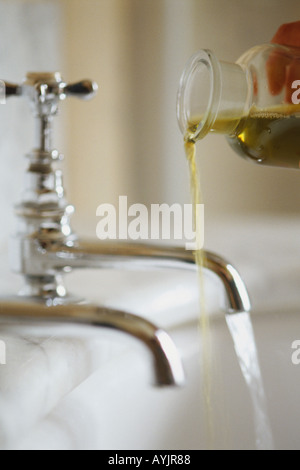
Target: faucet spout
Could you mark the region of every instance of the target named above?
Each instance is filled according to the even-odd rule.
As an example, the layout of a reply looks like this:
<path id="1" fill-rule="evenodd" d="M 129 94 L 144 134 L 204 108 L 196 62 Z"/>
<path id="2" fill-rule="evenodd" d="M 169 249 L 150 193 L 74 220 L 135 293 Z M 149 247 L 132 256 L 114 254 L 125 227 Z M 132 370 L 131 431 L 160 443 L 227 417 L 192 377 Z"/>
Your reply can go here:
<path id="1" fill-rule="evenodd" d="M 8 320 L 15 319 L 19 321 L 23 319 L 44 322 L 55 322 L 81 324 L 105 328 L 125 333 L 137 339 L 146 347 L 152 358 L 154 373 L 154 385 L 159 386 L 181 386 L 185 383 L 185 378 L 181 359 L 174 343 L 170 336 L 163 330 L 157 327 L 152 323 L 136 315 L 91 304 L 74 304 L 47 306 L 45 303 L 28 300 L 24 300 L 24 298 L 9 298 L 7 299 L 0 299 L 0 317 Z"/>
<path id="2" fill-rule="evenodd" d="M 131 270 L 137 268 L 167 268 L 191 270 L 196 271 L 195 258 L 192 252 L 179 247 L 166 247 L 153 245 L 122 243 L 107 243 L 86 241 L 82 240 L 74 243 L 57 245 L 52 243 L 45 245 L 39 251 L 39 257 L 44 258 L 43 267 L 47 266 L 53 271 L 67 268 L 81 268 L 126 269 Z M 222 282 L 225 294 L 225 303 L 222 298 L 221 308 L 228 313 L 234 313 L 251 310 L 251 304 L 246 287 L 240 275 L 233 265 L 214 253 L 204 251 L 203 256 L 203 268 L 214 273 Z"/>

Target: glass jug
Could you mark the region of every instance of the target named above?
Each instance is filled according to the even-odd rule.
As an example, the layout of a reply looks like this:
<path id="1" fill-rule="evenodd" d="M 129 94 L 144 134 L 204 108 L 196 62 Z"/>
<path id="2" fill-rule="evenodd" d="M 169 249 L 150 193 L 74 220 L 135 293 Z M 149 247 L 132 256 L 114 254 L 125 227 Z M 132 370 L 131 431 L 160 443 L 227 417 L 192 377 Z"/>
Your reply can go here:
<path id="1" fill-rule="evenodd" d="M 290 168 L 300 168 L 300 49 L 272 44 L 267 44 L 251 48 L 235 63 L 220 62 L 210 50 L 200 50 L 189 60 L 181 77 L 177 103 L 177 116 L 181 130 L 186 140 L 196 141 L 201 139 L 211 131 L 226 135 L 228 141 L 237 153 L 246 158 L 259 164 Z"/>

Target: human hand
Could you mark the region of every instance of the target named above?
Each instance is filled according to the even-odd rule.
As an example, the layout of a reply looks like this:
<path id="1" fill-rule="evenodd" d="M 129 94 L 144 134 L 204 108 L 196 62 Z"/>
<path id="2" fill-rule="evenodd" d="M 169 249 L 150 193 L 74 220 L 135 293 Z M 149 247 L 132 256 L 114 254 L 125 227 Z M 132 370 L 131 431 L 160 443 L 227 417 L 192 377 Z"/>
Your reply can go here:
<path id="1" fill-rule="evenodd" d="M 270 56 L 267 63 L 267 71 L 270 91 L 272 95 L 279 95 L 285 86 L 285 101 L 291 103 L 293 102 L 292 97 L 295 91 L 295 82 L 300 80 L 300 21 L 281 25 L 271 41 L 271 43 L 295 47 L 299 47 L 299 57 L 291 59 L 284 54 L 280 53 L 280 51 L 275 51 Z"/>

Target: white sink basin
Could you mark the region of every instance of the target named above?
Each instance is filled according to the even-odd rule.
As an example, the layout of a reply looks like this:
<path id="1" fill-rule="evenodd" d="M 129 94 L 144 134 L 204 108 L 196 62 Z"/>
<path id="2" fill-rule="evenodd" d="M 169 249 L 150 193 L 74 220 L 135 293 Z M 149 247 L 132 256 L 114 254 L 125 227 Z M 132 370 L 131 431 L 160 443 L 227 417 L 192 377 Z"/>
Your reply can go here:
<path id="1" fill-rule="evenodd" d="M 61 401 L 59 405 L 20 444 L 20 448 L 36 448 L 103 449 L 203 449 L 212 446 L 218 449 L 256 449 L 256 438 L 252 404 L 249 392 L 242 375 L 224 317 L 220 315 L 213 318 L 212 325 L 214 360 L 212 403 L 215 434 L 213 439 L 207 438 L 207 428 L 203 406 L 203 391 L 201 383 L 201 363 L 199 349 L 199 335 L 196 322 L 174 328 L 171 333 L 182 353 L 187 375 L 187 386 L 181 389 L 157 389 L 149 387 L 150 369 L 145 366 L 145 360 L 132 349 L 126 351 L 121 359 L 112 360 Z M 267 401 L 268 413 L 276 449 L 299 449 L 300 411 L 298 407 L 298 399 L 300 391 L 300 372 L 291 360 L 292 353 L 291 344 L 296 338 L 299 320 L 299 312 L 279 312 L 273 313 L 253 314 L 253 320 Z"/>

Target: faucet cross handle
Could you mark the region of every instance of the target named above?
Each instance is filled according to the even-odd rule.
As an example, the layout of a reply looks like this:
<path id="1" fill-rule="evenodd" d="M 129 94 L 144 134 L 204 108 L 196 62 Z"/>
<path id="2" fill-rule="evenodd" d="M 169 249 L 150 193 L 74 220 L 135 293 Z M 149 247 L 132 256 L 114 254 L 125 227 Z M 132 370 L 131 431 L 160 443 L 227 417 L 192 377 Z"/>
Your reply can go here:
<path id="1" fill-rule="evenodd" d="M 91 80 L 85 79 L 75 83 L 67 84 L 62 78 L 60 72 L 29 72 L 21 85 L 5 82 L 5 94 L 7 98 L 13 96 L 27 96 L 31 103 L 32 109 L 35 115 L 39 117 L 53 116 L 57 113 L 59 101 L 65 100 L 69 96 L 80 98 L 84 100 L 88 100 L 94 97 L 98 89 L 97 84 Z"/>
<path id="2" fill-rule="evenodd" d="M 87 101 L 96 95 L 99 86 L 94 81 L 87 79 L 74 83 L 69 84 L 64 81 L 59 72 L 29 72 L 21 84 L 3 82 L 5 91 L 5 97 L 8 98 L 12 96 L 24 96 L 29 100 L 33 114 L 36 119 L 36 140 L 33 152 L 29 155 L 35 161 L 40 161 L 57 160 L 58 151 L 52 149 L 52 124 L 53 118 L 58 112 L 59 102 L 64 100 L 68 97 L 76 97 Z"/>

